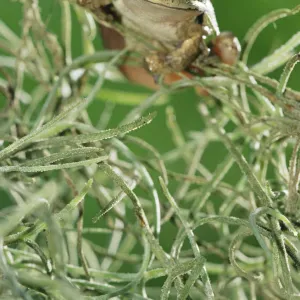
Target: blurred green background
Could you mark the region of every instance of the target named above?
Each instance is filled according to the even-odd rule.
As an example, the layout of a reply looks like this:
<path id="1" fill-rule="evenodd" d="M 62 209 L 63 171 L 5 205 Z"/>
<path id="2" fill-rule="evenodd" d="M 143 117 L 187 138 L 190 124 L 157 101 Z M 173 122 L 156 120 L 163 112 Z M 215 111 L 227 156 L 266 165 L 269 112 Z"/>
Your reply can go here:
<path id="1" fill-rule="evenodd" d="M 221 31 L 232 31 L 242 43 L 245 34 L 251 25 L 259 18 L 270 11 L 280 8 L 292 8 L 298 4 L 300 0 L 289 0 L 285 1 L 279 0 L 253 0 L 249 1 L 233 0 L 213 0 Z M 300 16 L 296 15 L 279 21 L 271 25 L 260 35 L 250 56 L 250 65 L 255 63 L 285 42 L 300 29 Z M 191 90 L 184 90 L 172 95 L 171 102 L 175 110 L 178 122 L 185 136 L 192 131 L 199 131 L 204 126 L 196 109 L 197 102 L 204 101 Z M 165 104 L 151 108 L 158 113 L 154 123 L 134 133 L 134 135 L 140 136 L 154 146 L 162 153 L 172 150 L 174 146 L 166 125 L 165 110 Z M 4 22 L 19 35 L 21 34 L 22 18 L 22 5 L 17 1 L 1 0 L 0 5 L 0 19 Z M 57 0 L 41 0 L 40 5 L 49 30 L 56 33 L 61 39 L 61 29 L 60 6 Z M 213 171 L 223 159 L 225 151 L 223 146 L 212 142 L 205 151 L 202 161 L 208 170 Z M 106 101 L 114 102 L 113 92 L 110 96 L 105 97 L 105 101 L 101 93 L 89 108 L 89 112 L 92 120 L 97 123 L 100 114 L 103 110 Z M 113 116 L 108 127 L 117 126 L 120 122 L 133 107 L 132 105 L 123 105 L 119 100 L 114 109 Z M 74 16 L 74 23 L 72 41 L 72 51 L 73 59 L 82 54 L 82 47 L 79 35 L 79 25 Z M 94 226 L 90 220 L 98 209 L 95 202 L 87 198 L 85 216 L 85 225 Z M 172 226 L 163 231 L 161 240 L 166 248 L 168 248 L 168 241 L 176 230 Z M 125 88 L 138 95 L 145 94 L 152 94 L 149 90 L 127 83 Z M 299 90 L 300 76 L 299 68 L 292 76 L 290 83 L 292 87 Z M 0 191 L 0 208 L 9 205 L 11 200 L 5 193 Z M 239 177 L 239 171 L 236 167 L 226 179 L 230 182 L 234 182 Z M 107 82 L 104 87 L 109 90 L 115 88 L 121 89 L 125 85 Z M 26 89 L 29 94 L 34 86 L 34 82 L 26 80 Z M 180 163 L 172 165 L 170 169 L 185 171 Z M 95 43 L 100 51 L 102 45 L 100 35 Z M 270 75 L 278 79 L 282 70 L 278 70 Z M 104 246 L 108 241 L 104 239 L 96 241 Z M 135 102 L 143 101 L 146 96 L 140 97 Z M 4 103 L 5 99 L 0 97 L 0 102 Z M 208 231 L 205 236 L 210 236 Z"/>

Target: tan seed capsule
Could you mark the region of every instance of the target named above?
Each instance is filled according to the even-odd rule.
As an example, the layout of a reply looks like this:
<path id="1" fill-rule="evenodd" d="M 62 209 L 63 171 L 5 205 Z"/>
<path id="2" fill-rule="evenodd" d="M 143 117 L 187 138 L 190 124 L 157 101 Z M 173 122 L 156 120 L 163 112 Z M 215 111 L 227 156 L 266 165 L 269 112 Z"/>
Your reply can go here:
<path id="1" fill-rule="evenodd" d="M 241 51 L 241 47 L 239 42 L 237 38 L 230 32 L 221 32 L 215 39 L 212 43 L 213 44 L 212 49 L 212 53 L 216 54 L 224 64 L 233 65 L 237 63 Z"/>

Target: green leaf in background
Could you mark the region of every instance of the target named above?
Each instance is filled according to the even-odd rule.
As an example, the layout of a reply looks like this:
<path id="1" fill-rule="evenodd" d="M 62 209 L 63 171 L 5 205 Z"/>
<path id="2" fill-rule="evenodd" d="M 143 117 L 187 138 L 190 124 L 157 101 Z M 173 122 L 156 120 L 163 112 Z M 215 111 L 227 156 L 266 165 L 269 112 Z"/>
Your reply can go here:
<path id="1" fill-rule="evenodd" d="M 133 84 L 129 82 L 113 82 L 109 81 L 104 84 L 104 86 L 98 93 L 96 99 L 101 101 L 114 103 L 116 104 L 128 106 L 135 106 L 141 103 L 147 98 L 153 94 L 153 90 L 150 90 Z M 157 105 L 161 105 L 166 104 L 169 100 L 169 95 L 161 95 L 154 104 Z M 84 92 L 88 95 L 93 86 L 87 85 Z"/>

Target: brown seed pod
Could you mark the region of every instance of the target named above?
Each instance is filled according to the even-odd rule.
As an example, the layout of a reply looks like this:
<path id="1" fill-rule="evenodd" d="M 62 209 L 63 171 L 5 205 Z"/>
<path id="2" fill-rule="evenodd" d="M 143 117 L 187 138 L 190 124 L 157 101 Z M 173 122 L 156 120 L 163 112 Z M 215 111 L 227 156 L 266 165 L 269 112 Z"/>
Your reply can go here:
<path id="1" fill-rule="evenodd" d="M 233 65 L 237 63 L 240 54 L 241 48 L 240 44 L 237 38 L 230 32 L 221 32 L 212 42 L 212 53 L 218 56 L 222 62 L 229 65 Z"/>

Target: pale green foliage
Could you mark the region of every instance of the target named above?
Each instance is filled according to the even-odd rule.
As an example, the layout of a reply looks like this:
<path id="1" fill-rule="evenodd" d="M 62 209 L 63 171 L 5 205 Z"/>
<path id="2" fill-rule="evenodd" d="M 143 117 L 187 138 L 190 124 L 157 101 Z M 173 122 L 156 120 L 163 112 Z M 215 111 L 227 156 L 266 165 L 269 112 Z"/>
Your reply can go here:
<path id="1" fill-rule="evenodd" d="M 129 49 L 119 52 L 94 50 L 95 25 L 90 16 L 76 7 L 77 16 L 82 28 L 83 54 L 72 61 L 71 36 L 72 25 L 69 2 L 61 2 L 64 41 L 61 46 L 56 36 L 48 31 L 39 13 L 38 0 L 24 0 L 23 32 L 21 37 L 16 36 L 5 23 L 0 22 L 0 46 L 10 56 L 0 58 L 3 77 L 0 81 L 0 90 L 6 97 L 8 106 L 1 111 L 0 186 L 14 200 L 13 205 L 0 212 L 0 299 L 260 299 L 296 299 L 300 293 L 299 219 L 300 141 L 300 93 L 286 87 L 290 76 L 299 58 L 294 49 L 299 45 L 299 33 L 253 67 L 247 66 L 249 54 L 255 41 L 263 29 L 275 20 L 299 13 L 300 8 L 279 10 L 265 16 L 250 29 L 245 38 L 245 47 L 239 64 L 234 67 L 213 63 L 195 62 L 206 73 L 205 77 L 185 78 L 169 86 L 163 86 L 137 106 L 113 130 L 105 127 L 112 115 L 110 103 L 100 116 L 98 126 L 93 125 L 86 109 L 100 92 L 106 76 Z M 142 139 L 128 135 L 155 120 L 155 114 L 146 112 L 163 96 L 189 86 L 200 86 L 210 95 L 199 102 L 198 111 L 207 126 L 200 132 L 192 132 L 187 140 L 176 121 L 175 112 L 170 103 L 166 111 L 166 120 L 175 148 L 162 156 L 157 149 Z M 228 150 L 220 165 L 212 172 L 206 169 L 201 159 L 205 149 L 213 142 L 220 142 Z M 99 228 L 84 227 L 84 208 L 90 205 L 85 199 L 98 201 L 99 213 L 95 212 L 93 222 L 99 222 Z M 175 226 L 176 232 L 168 251 L 162 247 L 161 235 L 165 225 Z M 109 236 L 110 240 L 107 249 L 95 244 L 86 237 L 86 233 Z M 198 229 L 206 225 L 217 230 L 215 241 L 207 241 Z M 241 172 L 240 180 L 229 184 L 226 177 L 236 164 Z M 264 75 L 286 64 L 279 82 Z M 178 161 L 184 162 L 186 173 L 170 171 L 169 164 Z M 32 94 L 25 90 L 24 80 L 27 76 L 35 80 L 36 86 Z M 133 144 L 150 154 L 145 160 L 130 149 Z M 222 198 L 222 204 L 216 208 L 211 200 L 215 194 Z M 134 265 L 135 273 L 120 272 L 129 264 Z M 165 282 L 155 286 L 147 281 L 161 278 Z M 95 63 L 102 63 L 104 67 L 102 72 L 95 68 Z M 212 253 L 217 257 L 213 262 L 208 259 Z M 9 74 L 12 70 L 16 75 L 13 81 Z M 79 79 L 74 74 L 74 70 L 79 71 Z M 231 128 L 230 133 L 226 132 L 227 125 Z"/>

